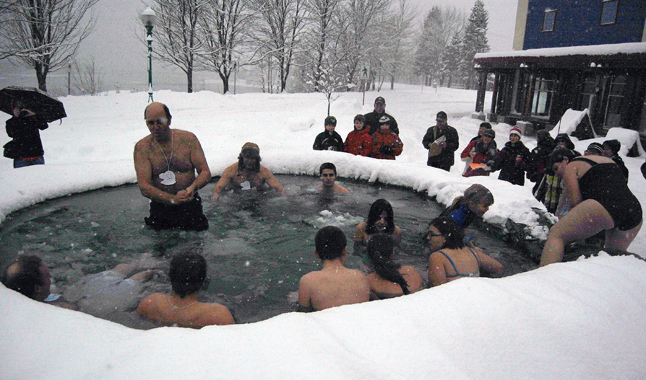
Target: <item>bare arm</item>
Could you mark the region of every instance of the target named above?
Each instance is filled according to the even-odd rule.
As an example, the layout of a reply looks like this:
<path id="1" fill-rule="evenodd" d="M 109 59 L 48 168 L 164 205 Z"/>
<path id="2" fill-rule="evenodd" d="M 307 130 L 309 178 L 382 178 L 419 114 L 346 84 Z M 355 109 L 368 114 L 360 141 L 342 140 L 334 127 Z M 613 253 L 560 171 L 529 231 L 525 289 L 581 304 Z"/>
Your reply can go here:
<path id="1" fill-rule="evenodd" d="M 478 257 L 480 262 L 480 266 L 487 272 L 492 275 L 496 277 L 502 276 L 504 270 L 504 266 L 499 262 L 493 258 L 482 252 L 478 247 L 474 249 Z"/>
<path id="2" fill-rule="evenodd" d="M 298 299 L 299 305 L 297 309 L 298 312 L 311 312 L 315 311 L 311 301 L 310 290 L 310 284 L 305 275 L 299 280 Z"/>
<path id="3" fill-rule="evenodd" d="M 212 191 L 212 200 L 216 200 L 220 198 L 221 191 L 232 181 L 235 175 L 237 168 L 237 164 L 227 167 L 224 171 L 219 181 L 217 182 Z"/>
<path id="4" fill-rule="evenodd" d="M 191 162 L 195 168 L 198 175 L 190 186 L 176 194 L 180 197 L 184 197 L 181 199 L 191 200 L 196 192 L 210 181 L 211 177 L 211 173 L 202 148 L 200 143 L 196 136 L 190 133 L 190 139 L 189 143 L 190 149 L 190 156 Z"/>
<path id="5" fill-rule="evenodd" d="M 269 169 L 263 168 L 262 169 L 260 169 L 264 172 L 262 173 L 266 183 L 272 188 L 280 192 L 281 194 L 285 192 L 282 186 L 274 176 Z"/>
<path id="6" fill-rule="evenodd" d="M 367 226 L 366 222 L 362 222 L 357 225 L 357 226 L 355 230 L 354 239 L 355 244 L 363 244 L 365 240 L 366 234 L 365 230 Z"/>
<path id="7" fill-rule="evenodd" d="M 429 269 L 428 267 L 429 285 L 432 286 L 437 286 L 443 284 L 447 282 L 446 275 L 446 271 L 444 265 L 444 260 L 440 253 L 434 252 L 429 258 Z"/>

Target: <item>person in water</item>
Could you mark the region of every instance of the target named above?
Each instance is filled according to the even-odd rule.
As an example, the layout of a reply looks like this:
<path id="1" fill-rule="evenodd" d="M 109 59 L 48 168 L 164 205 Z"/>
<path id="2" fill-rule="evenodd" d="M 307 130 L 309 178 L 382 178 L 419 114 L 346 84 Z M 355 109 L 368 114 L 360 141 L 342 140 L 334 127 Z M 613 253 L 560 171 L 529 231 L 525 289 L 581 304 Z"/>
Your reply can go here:
<path id="1" fill-rule="evenodd" d="M 370 239 L 367 246 L 368 257 L 375 271 L 367 276 L 371 292 L 371 299 L 383 299 L 396 297 L 409 294 L 423 289 L 424 282 L 418 270 L 410 266 L 403 266 L 393 261 L 394 251 L 394 245 L 392 236 L 384 234 L 377 234 Z"/>
<path id="2" fill-rule="evenodd" d="M 321 259 L 322 269 L 308 273 L 300 279 L 298 291 L 298 312 L 305 312 L 318 311 L 342 305 L 365 302 L 370 300 L 370 286 L 366 277 L 360 270 L 345 268 L 346 250 L 347 240 L 342 230 L 334 226 L 327 226 L 320 229 L 315 236 L 315 255 Z"/>
<path id="3" fill-rule="evenodd" d="M 599 155 L 590 155 L 578 158 L 570 149 L 562 148 L 554 151 L 550 156 L 553 171 L 565 182 L 569 211 L 550 229 L 540 262 L 541 266 L 562 261 L 565 247 L 570 243 L 585 239 L 605 230 L 606 234 L 604 248 L 610 250 L 626 250 L 632 242 L 642 226 L 642 209 L 639 201 L 630 190 L 620 169 L 612 159 Z"/>
<path id="4" fill-rule="evenodd" d="M 146 224 L 157 230 L 176 228 L 200 231 L 208 229 L 208 221 L 202 210 L 202 203 L 198 191 L 210 181 L 211 175 L 203 150 L 197 137 L 191 132 L 170 128 L 172 117 L 167 106 L 161 103 L 151 103 L 146 107 L 144 115 L 150 135 L 142 139 L 134 147 L 134 163 L 141 194 L 150 199 L 150 217 L 144 219 Z"/>
<path id="5" fill-rule="evenodd" d="M 402 231 L 399 227 L 394 224 L 394 214 L 392 206 L 386 199 L 377 199 L 371 206 L 368 216 L 367 222 L 362 222 L 357 225 L 355 232 L 354 241 L 355 245 L 366 245 L 372 235 L 379 233 L 384 233 L 392 236 L 394 243 L 398 245 L 401 241 Z"/>
<path id="6" fill-rule="evenodd" d="M 484 270 L 493 276 L 498 277 L 502 275 L 504 268 L 502 264 L 476 248 L 465 247 L 463 231 L 453 219 L 446 217 L 438 217 L 431 222 L 426 237 L 430 250 L 428 274 L 431 287 L 465 277 L 480 277 L 480 269 Z"/>
<path id="7" fill-rule="evenodd" d="M 271 188 L 282 194 L 284 190 L 282 186 L 274 176 L 270 170 L 260 164 L 262 160 L 260 154 L 259 146 L 252 142 L 248 142 L 243 145 L 240 153 L 238 157 L 238 161 L 225 169 L 220 179 L 213 188 L 212 200 L 219 199 L 223 190 L 228 187 L 238 190 L 244 191 L 254 189 L 263 189 L 267 187 Z"/>
<path id="8" fill-rule="evenodd" d="M 128 306 L 143 289 L 143 283 L 152 279 L 156 275 L 160 275 L 159 271 L 151 269 L 158 264 L 147 261 L 138 261 L 128 264 L 122 263 L 109 270 L 86 276 L 65 290 L 64 295 L 50 293 L 51 281 L 52 277 L 49 270 L 40 257 L 33 255 L 21 255 L 8 266 L 3 273 L 2 282 L 7 288 L 15 290 L 32 299 L 68 309 L 77 310 L 102 318 L 109 319 L 109 315 L 118 312 L 125 312 Z"/>
<path id="9" fill-rule="evenodd" d="M 482 217 L 487 212 L 489 208 L 494 202 L 493 194 L 485 186 L 478 184 L 473 184 L 466 189 L 463 196 L 456 197 L 452 204 L 439 215 L 445 216 L 455 220 L 460 228 L 465 229 L 471 224 L 476 217 Z"/>
<path id="10" fill-rule="evenodd" d="M 140 316 L 161 326 L 171 326 L 197 328 L 212 325 L 226 325 L 235 323 L 233 316 L 227 307 L 217 303 L 206 303 L 198 301 L 199 293 L 207 279 L 207 263 L 203 256 L 196 253 L 186 252 L 175 255 L 171 260 L 169 274 L 172 290 L 171 295 L 156 293 L 150 295 L 141 301 L 136 311 Z"/>
<path id="11" fill-rule="evenodd" d="M 348 194 L 349 192 L 347 189 L 336 183 L 337 173 L 336 168 L 334 164 L 329 162 L 321 164 L 319 172 L 322 184 L 317 187 L 316 190 L 323 194 Z"/>

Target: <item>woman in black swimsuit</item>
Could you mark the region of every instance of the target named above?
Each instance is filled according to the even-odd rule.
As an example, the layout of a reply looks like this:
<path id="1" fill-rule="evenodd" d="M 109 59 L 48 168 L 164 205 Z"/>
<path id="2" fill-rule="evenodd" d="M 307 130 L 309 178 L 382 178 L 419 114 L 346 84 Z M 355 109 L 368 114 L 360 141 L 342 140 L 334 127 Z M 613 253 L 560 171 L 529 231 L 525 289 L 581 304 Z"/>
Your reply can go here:
<path id="1" fill-rule="evenodd" d="M 569 243 L 585 239 L 602 231 L 606 231 L 605 249 L 626 250 L 640 230 L 642 223 L 642 210 L 639 202 L 629 189 L 619 167 L 609 158 L 601 156 L 574 157 L 573 151 L 564 148 L 555 150 L 550 156 L 553 171 L 565 181 L 570 211 L 551 228 L 541 256 L 541 266 L 562 261 L 564 248 Z"/>

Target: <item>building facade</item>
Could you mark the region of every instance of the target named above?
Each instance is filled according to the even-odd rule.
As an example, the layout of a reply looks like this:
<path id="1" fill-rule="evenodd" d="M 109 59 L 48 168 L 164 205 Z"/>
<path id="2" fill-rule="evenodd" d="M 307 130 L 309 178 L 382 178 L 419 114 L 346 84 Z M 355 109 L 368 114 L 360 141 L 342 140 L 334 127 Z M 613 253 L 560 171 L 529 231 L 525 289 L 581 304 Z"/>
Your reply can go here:
<path id="1" fill-rule="evenodd" d="M 589 110 L 590 120 L 597 133 L 603 134 L 608 128 L 619 127 L 637 130 L 646 138 L 646 0 L 519 0 L 513 52 L 476 54 L 474 64 L 479 73 L 479 86 L 476 111 L 487 116 L 491 121 L 504 122 L 514 125 L 520 120 L 534 130 L 553 127 L 567 109 Z M 488 79 L 493 75 L 493 97 L 489 111 L 483 109 Z"/>

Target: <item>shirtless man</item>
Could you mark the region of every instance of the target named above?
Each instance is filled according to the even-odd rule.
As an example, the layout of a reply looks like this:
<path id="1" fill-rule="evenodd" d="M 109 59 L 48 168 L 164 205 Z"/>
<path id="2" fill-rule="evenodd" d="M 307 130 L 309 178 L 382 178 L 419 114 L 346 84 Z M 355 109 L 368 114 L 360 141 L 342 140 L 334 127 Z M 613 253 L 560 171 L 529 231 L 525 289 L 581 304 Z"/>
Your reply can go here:
<path id="1" fill-rule="evenodd" d="M 344 194 L 348 194 L 349 192 L 347 189 L 339 185 L 335 182 L 337 175 L 336 167 L 333 163 L 327 162 L 320 165 L 320 177 L 323 183 L 317 187 L 316 190 L 322 193 L 333 194 L 333 193 Z"/>
<path id="2" fill-rule="evenodd" d="M 281 193 L 285 193 L 283 187 L 273 175 L 270 170 L 260 164 L 261 160 L 258 144 L 248 142 L 244 144 L 238 157 L 238 162 L 226 168 L 223 173 L 222 176 L 213 189 L 213 194 L 212 199 L 215 200 L 219 199 L 223 190 L 229 185 L 237 190 L 249 190 L 262 188 L 265 184 Z"/>
<path id="3" fill-rule="evenodd" d="M 370 286 L 366 276 L 360 271 L 344 267 L 347 241 L 344 233 L 340 228 L 333 226 L 326 226 L 319 230 L 315 236 L 316 256 L 320 258 L 323 266 L 321 270 L 308 273 L 300 279 L 298 293 L 299 303 L 298 312 L 304 312 L 316 311 L 338 306 L 370 301 Z"/>
<path id="4" fill-rule="evenodd" d="M 172 326 L 196 328 L 212 325 L 220 325 L 235 324 L 234 318 L 228 308 L 217 303 L 204 303 L 198 301 L 199 291 L 203 286 L 207 276 L 207 262 L 200 254 L 188 252 L 175 255 L 170 262 L 169 277 L 172 288 L 171 295 L 156 293 L 152 294 L 141 301 L 136 311 L 140 316 L 162 326 Z"/>
<path id="5" fill-rule="evenodd" d="M 201 199 L 197 191 L 210 181 L 211 175 L 203 150 L 197 137 L 191 132 L 170 128 L 172 117 L 167 106 L 160 103 L 152 103 L 145 108 L 145 118 L 150 134 L 137 143 L 134 150 L 134 163 L 141 194 L 151 199 L 150 217 L 145 219 L 146 224 L 157 230 L 175 228 L 200 231 L 208 229 L 208 221 L 202 210 Z"/>

